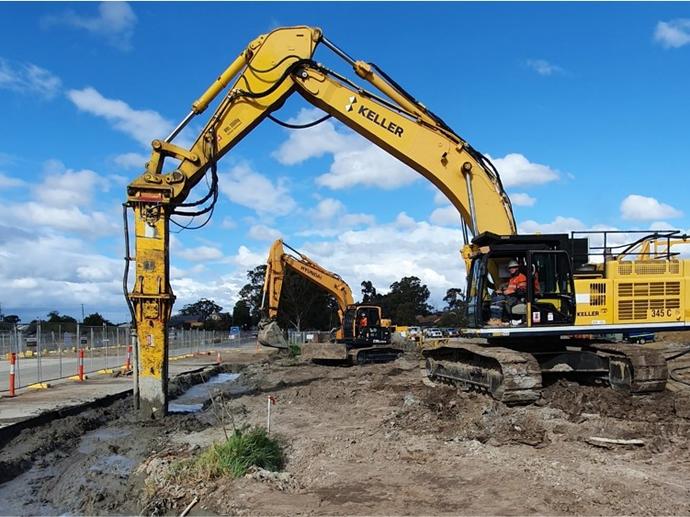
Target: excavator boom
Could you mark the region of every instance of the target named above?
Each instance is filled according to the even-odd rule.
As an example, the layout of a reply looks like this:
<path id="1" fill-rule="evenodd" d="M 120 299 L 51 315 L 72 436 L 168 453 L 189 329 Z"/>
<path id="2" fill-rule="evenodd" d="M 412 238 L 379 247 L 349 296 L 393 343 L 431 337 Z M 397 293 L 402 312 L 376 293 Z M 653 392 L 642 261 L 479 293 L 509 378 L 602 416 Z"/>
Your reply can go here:
<path id="1" fill-rule="evenodd" d="M 256 126 L 282 106 L 286 99 L 295 92 L 405 163 L 425 177 L 444 193 L 460 213 L 467 244 L 470 237 L 488 231 L 501 235 L 515 235 L 516 228 L 510 202 L 491 163 L 375 65 L 354 60 L 324 37 L 320 29 L 302 26 L 277 29 L 252 41 L 193 104 L 190 112 L 165 140 L 154 140 L 152 152 L 145 171 L 127 187 L 127 207 L 133 209 L 136 264 L 133 287 L 127 295 L 139 345 L 139 390 L 142 413 L 154 417 L 167 413 L 167 324 L 175 300 L 169 281 L 169 224 L 176 223 L 174 216 L 210 218 L 218 195 L 217 162 Z M 356 75 L 371 85 L 376 92 L 370 92 L 341 75 L 318 64 L 312 58 L 319 43 L 331 49 L 351 66 Z M 194 117 L 204 112 L 222 93 L 222 98 L 191 147 L 187 150 L 173 143 L 174 139 Z M 193 187 L 210 171 L 210 192 L 201 199 L 190 202 L 186 200 Z M 165 167 L 170 158 L 178 163 L 171 171 Z"/>

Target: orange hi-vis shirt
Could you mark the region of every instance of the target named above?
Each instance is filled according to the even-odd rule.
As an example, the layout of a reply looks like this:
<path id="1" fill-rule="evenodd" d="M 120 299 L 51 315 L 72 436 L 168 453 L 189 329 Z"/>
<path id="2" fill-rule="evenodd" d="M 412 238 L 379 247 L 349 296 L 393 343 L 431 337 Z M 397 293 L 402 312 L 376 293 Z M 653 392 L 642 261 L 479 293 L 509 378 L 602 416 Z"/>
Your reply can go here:
<path id="1" fill-rule="evenodd" d="M 518 273 L 517 275 L 510 277 L 508 283 L 508 287 L 512 287 L 515 290 L 521 289 L 526 290 L 527 286 L 527 277 L 522 273 Z"/>

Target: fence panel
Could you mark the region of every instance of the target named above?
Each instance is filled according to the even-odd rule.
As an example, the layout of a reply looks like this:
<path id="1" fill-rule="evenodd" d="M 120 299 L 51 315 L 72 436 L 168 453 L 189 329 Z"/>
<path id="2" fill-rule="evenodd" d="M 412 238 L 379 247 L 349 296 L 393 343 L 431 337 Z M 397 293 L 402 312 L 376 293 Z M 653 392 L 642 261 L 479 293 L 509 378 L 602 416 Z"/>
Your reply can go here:
<path id="1" fill-rule="evenodd" d="M 85 349 L 84 373 L 107 372 L 123 367 L 126 363 L 128 349 L 132 342 L 130 327 L 102 326 L 91 327 L 78 324 L 57 324 L 38 322 L 35 327 L 23 332 L 16 329 L 0 332 L 0 393 L 9 392 L 10 356 L 13 351 L 16 355 L 15 371 L 15 389 L 39 383 L 44 383 L 73 376 L 78 373 L 78 351 Z M 198 329 L 185 330 L 171 330 L 169 334 L 169 357 L 210 351 L 219 349 L 257 346 L 256 333 L 246 332 L 233 337 L 227 331 L 209 331 Z"/>

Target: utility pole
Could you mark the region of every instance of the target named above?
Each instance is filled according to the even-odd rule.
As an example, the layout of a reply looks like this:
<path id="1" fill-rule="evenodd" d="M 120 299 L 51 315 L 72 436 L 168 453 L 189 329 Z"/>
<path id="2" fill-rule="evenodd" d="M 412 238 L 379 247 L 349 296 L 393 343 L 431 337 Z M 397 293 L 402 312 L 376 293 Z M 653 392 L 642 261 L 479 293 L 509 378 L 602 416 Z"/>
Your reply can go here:
<path id="1" fill-rule="evenodd" d="M 83 324 L 85 316 L 84 309 L 84 304 L 81 304 L 81 308 L 82 318 L 81 323 Z"/>

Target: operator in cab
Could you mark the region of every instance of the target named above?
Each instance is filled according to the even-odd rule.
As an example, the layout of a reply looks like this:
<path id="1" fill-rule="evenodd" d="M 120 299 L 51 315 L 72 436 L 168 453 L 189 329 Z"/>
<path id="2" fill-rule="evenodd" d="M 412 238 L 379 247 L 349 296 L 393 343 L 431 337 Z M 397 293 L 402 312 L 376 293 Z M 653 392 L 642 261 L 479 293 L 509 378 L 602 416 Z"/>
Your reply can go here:
<path id="1" fill-rule="evenodd" d="M 510 318 L 511 312 L 511 308 L 519 302 L 519 297 L 525 295 L 527 291 L 527 276 L 520 271 L 519 264 L 515 259 L 509 261 L 507 268 L 510 275 L 507 283 L 497 289 L 492 297 L 490 309 L 491 311 L 491 318 L 488 322 L 490 326 L 503 326 Z"/>

